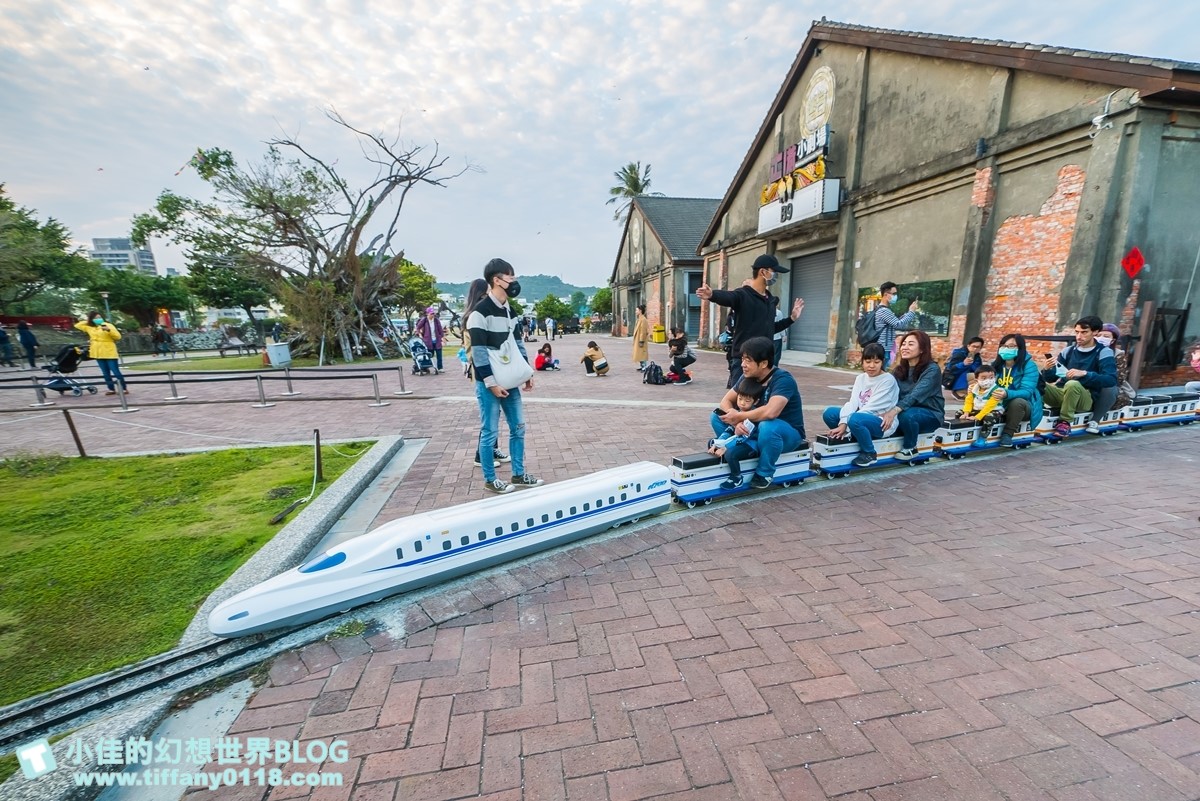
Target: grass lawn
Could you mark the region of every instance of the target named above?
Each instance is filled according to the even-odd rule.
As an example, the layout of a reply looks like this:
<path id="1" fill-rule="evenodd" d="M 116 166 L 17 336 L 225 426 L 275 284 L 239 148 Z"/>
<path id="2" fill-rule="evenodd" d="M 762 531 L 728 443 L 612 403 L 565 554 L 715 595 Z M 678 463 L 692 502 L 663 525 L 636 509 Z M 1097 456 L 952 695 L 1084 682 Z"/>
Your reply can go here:
<path id="1" fill-rule="evenodd" d="M 0 706 L 173 648 L 203 600 L 280 529 L 268 519 L 308 493 L 312 483 L 312 447 L 233 449 L 196 454 L 94 459 L 55 457 L 16 457 L 0 463 L 0 496 L 3 500 L 3 525 L 0 529 Z M 317 487 L 318 493 L 354 462 L 323 447 L 324 482 Z M 338 444 L 344 454 L 359 455 L 372 443 Z"/>
<path id="2" fill-rule="evenodd" d="M 197 357 L 170 359 L 154 359 L 147 361 L 129 362 L 122 366 L 122 371 L 188 372 L 239 370 L 257 370 L 264 369 L 262 355 L 245 355 L 247 356 L 211 357 Z M 317 367 L 318 358 L 294 358 L 291 367 Z"/>

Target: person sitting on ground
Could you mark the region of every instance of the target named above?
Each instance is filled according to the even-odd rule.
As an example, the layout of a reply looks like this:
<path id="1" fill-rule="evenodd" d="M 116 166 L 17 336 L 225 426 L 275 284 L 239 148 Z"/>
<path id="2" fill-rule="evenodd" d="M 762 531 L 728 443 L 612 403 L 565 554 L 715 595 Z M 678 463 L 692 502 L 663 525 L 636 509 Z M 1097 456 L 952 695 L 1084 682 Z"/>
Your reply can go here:
<path id="1" fill-rule="evenodd" d="M 754 379 L 765 386 L 761 405 L 746 413 L 736 408 L 736 392 L 730 389 L 709 419 L 715 435 L 721 435 L 727 426 L 733 425 L 736 433 L 752 437 L 748 442 L 758 454 L 758 464 L 749 485 L 754 489 L 765 489 L 772 483 L 778 458 L 782 453 L 799 449 L 805 441 L 805 434 L 801 396 L 795 380 L 788 371 L 772 365 L 774 347 L 771 338 L 763 336 L 750 338 L 742 346 L 740 364 L 742 376 Z M 743 424 L 748 421 L 756 424 L 752 432 Z"/>
<path id="2" fill-rule="evenodd" d="M 899 397 L 899 387 L 894 376 L 883 371 L 884 349 L 877 341 L 863 346 L 862 357 L 863 372 L 857 376 L 848 402 L 841 407 L 831 406 L 823 411 L 823 421 L 830 430 L 828 436 L 838 438 L 852 437 L 859 445 L 860 452 L 851 463 L 857 467 L 866 467 L 876 462 L 878 458 L 874 443 L 875 439 L 893 435 L 898 425 L 895 420 L 886 430 L 882 424 L 882 414 L 894 407 Z"/>
<path id="3" fill-rule="evenodd" d="M 1000 338 L 997 358 L 993 364 L 997 377 L 997 386 L 993 394 L 1003 402 L 1005 423 L 999 443 L 1000 447 L 1014 448 L 1013 438 L 1024 421 L 1029 420 L 1033 429 L 1040 424 L 1043 414 L 1042 396 L 1039 387 L 1039 371 L 1034 359 L 1027 354 L 1025 338 L 1020 333 L 1009 333 Z"/>
<path id="4" fill-rule="evenodd" d="M 947 361 L 943 376 L 943 386 L 951 391 L 955 398 L 961 400 L 967 396 L 970 381 L 972 376 L 982 365 L 981 352 L 985 342 L 981 337 L 972 337 L 964 347 L 954 349 Z"/>
<path id="5" fill-rule="evenodd" d="M 671 336 L 668 340 L 669 353 L 672 358 L 670 372 L 674 377 L 669 379 L 674 383 L 682 385 L 691 383 L 692 377 L 686 368 L 697 361 L 697 357 L 689 345 L 686 333 L 678 327 L 672 327 Z"/>
<path id="6" fill-rule="evenodd" d="M 902 448 L 896 455 L 896 460 L 908 462 L 919 456 L 916 446 L 919 434 L 934 432 L 944 421 L 945 407 L 940 378 L 940 366 L 932 359 L 930 338 L 926 332 L 917 330 L 902 334 L 898 343 L 899 362 L 892 371 L 899 385 L 900 396 L 895 406 L 881 416 L 885 429 L 898 419 L 899 429 L 903 437 Z"/>
<path id="7" fill-rule="evenodd" d="M 1190 366 L 1198 373 L 1200 373 L 1200 341 L 1196 341 L 1191 347 Z M 1185 383 L 1185 391 L 1200 393 L 1200 381 L 1193 381 Z"/>
<path id="8" fill-rule="evenodd" d="M 1049 356 L 1043 364 L 1042 376 L 1046 383 L 1043 395 L 1046 406 L 1056 411 L 1060 418 L 1054 429 L 1054 437 L 1064 439 L 1070 436 L 1072 420 L 1077 413 L 1090 411 L 1097 406 L 1102 394 L 1111 396 L 1115 399 L 1117 380 L 1116 360 L 1113 351 L 1097 342 L 1095 337 L 1102 329 L 1103 323 L 1097 316 L 1085 316 L 1077 321 L 1075 328 L 1075 344 L 1067 347 L 1057 357 Z"/>
<path id="9" fill-rule="evenodd" d="M 1118 346 L 1122 333 L 1115 324 L 1105 323 L 1095 339 L 1100 345 L 1110 348 L 1114 353 L 1117 375 L 1116 393 L 1105 391 L 1101 392 L 1093 409 L 1092 419 L 1086 427 L 1087 433 L 1100 435 L 1099 421 L 1114 408 L 1123 408 L 1129 404 L 1135 394 L 1128 380 L 1130 368 L 1126 352 Z"/>
<path id="10" fill-rule="evenodd" d="M 739 434 L 731 424 L 720 436 L 709 440 L 707 451 L 711 454 L 725 460 L 729 467 L 730 477 L 721 484 L 722 489 L 732 490 L 740 487 L 743 481 L 740 469 L 740 460 L 753 456 L 755 451 L 752 445 L 747 443 L 755 427 L 754 422 L 746 421 L 742 424 L 748 434 Z M 760 404 L 765 387 L 756 380 L 743 377 L 735 388 L 736 396 L 736 407 L 739 411 L 748 412 Z"/>
<path id="11" fill-rule="evenodd" d="M 601 377 L 606 375 L 609 371 L 609 365 L 604 354 L 595 341 L 589 341 L 583 355 L 580 360 L 583 364 L 585 368 L 585 374 L 589 377 Z"/>
<path id="12" fill-rule="evenodd" d="M 543 344 L 536 354 L 534 366 L 536 370 L 541 371 L 559 370 L 559 360 L 553 357 L 552 348 L 551 344 L 548 342 Z"/>

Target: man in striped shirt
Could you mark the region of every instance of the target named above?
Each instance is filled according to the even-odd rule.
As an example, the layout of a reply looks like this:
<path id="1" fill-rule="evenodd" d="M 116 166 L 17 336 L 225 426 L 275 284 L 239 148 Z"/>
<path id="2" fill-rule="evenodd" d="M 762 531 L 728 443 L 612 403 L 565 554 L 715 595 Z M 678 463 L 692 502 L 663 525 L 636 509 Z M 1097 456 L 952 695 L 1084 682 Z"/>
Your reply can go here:
<path id="1" fill-rule="evenodd" d="M 507 300 L 520 296 L 520 286 L 512 266 L 502 259 L 496 258 L 486 264 L 483 275 L 489 289 L 470 313 L 466 323 L 471 343 L 471 356 L 476 382 L 476 394 L 480 409 L 482 427 L 479 443 L 479 457 L 485 480 L 485 489 L 496 494 L 506 494 L 516 488 L 542 485 L 545 481 L 525 472 L 524 457 L 526 427 L 519 388 L 506 389 L 498 384 L 493 374 L 490 357 L 512 335 L 518 320 L 512 313 Z M 510 431 L 510 454 L 513 471 L 511 484 L 497 478 L 494 456 L 498 436 L 499 414 L 503 409 Z M 516 338 L 516 344 L 521 356 L 527 360 L 527 354 L 521 338 Z M 524 390 L 532 390 L 534 382 L 531 378 L 524 383 Z"/>
<path id="2" fill-rule="evenodd" d="M 898 288 L 894 282 L 885 282 L 880 287 L 882 303 L 875 311 L 875 324 L 879 334 L 878 342 L 883 346 L 885 355 L 884 370 L 894 363 L 896 356 L 894 349 L 897 332 L 909 330 L 918 318 L 918 303 L 915 299 L 910 305 L 907 313 L 898 318 L 888 307 L 898 298 Z"/>

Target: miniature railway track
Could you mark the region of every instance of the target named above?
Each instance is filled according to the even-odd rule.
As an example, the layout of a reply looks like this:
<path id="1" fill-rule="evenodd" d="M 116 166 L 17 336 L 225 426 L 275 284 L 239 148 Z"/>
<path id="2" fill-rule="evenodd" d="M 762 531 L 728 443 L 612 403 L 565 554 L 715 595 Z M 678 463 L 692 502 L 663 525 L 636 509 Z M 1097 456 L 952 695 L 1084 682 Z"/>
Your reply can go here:
<path id="1" fill-rule="evenodd" d="M 288 637 L 292 630 L 228 640 L 213 638 L 198 644 L 174 649 L 130 666 L 79 681 L 0 709 L 0 752 L 27 741 L 77 727 L 114 711 L 119 706 L 127 706 L 153 691 L 177 692 L 198 687 L 221 675 L 248 667 L 277 653 L 276 641 Z"/>

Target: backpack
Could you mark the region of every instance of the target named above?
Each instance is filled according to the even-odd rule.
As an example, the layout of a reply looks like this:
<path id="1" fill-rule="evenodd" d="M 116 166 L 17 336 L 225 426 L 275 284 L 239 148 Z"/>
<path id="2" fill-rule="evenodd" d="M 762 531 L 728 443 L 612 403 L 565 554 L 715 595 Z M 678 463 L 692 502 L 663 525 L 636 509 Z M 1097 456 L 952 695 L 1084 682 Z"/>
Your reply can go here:
<path id="1" fill-rule="evenodd" d="M 861 346 L 865 346 L 879 340 L 881 333 L 876 323 L 876 309 L 865 313 L 856 321 L 856 335 L 857 343 Z"/>
<path id="2" fill-rule="evenodd" d="M 662 385 L 667 383 L 662 368 L 651 360 L 648 364 L 643 374 L 643 384 Z"/>

